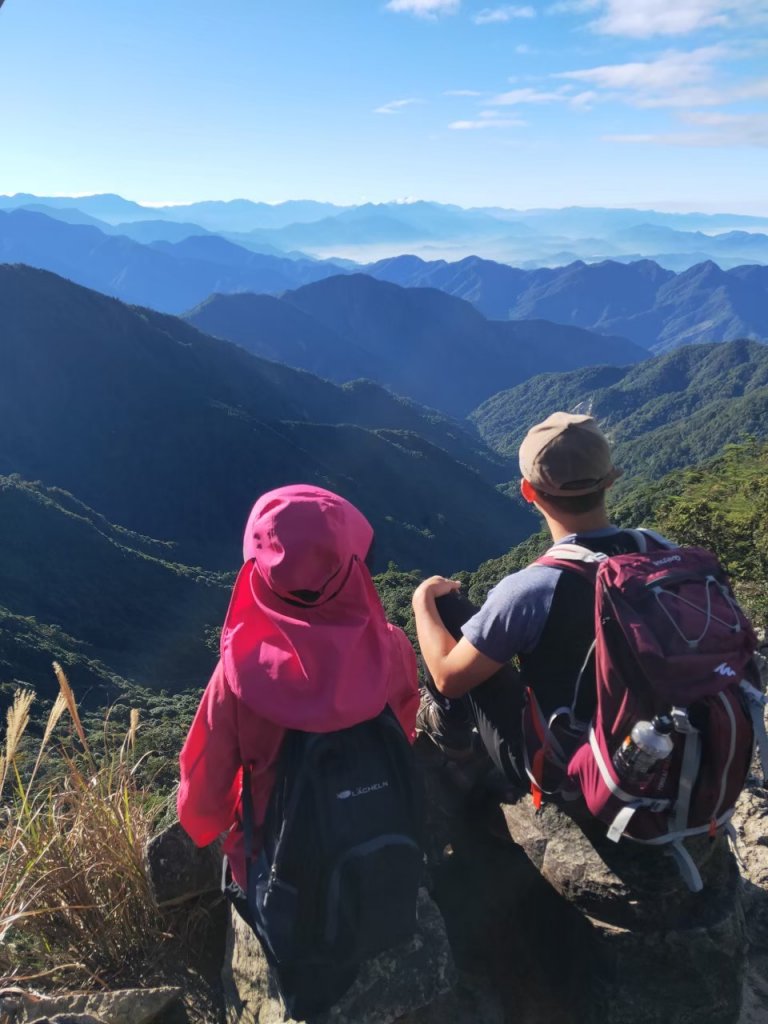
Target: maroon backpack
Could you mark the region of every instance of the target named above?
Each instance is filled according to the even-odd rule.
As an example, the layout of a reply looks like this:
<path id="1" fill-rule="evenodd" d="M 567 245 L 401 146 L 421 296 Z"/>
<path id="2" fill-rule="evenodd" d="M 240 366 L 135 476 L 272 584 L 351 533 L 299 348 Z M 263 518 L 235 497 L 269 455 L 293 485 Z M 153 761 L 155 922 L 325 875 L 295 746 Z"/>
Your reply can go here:
<path id="1" fill-rule="evenodd" d="M 755 725 L 762 720 L 761 695 L 750 684 L 757 641 L 753 630 L 734 597 L 724 570 L 711 552 L 695 547 L 675 547 L 649 531 L 631 531 L 640 549 L 635 553 L 607 556 L 570 543 L 555 545 L 536 563 L 579 574 L 595 587 L 595 639 L 577 680 L 570 707 L 557 709 L 547 722 L 530 689 L 523 722 L 527 768 L 535 800 L 555 791 L 564 799 L 582 799 L 591 814 L 606 824 L 608 837 L 617 842 L 623 837 L 651 845 L 669 844 L 691 889 L 701 889 L 699 873 L 681 842 L 687 836 L 716 833 L 727 825 L 747 776 L 754 748 Z M 673 717 L 673 751 L 640 783 L 625 783 L 614 766 L 613 757 L 638 721 L 651 721 L 656 714 Z M 594 658 L 597 707 L 590 723 L 578 722 L 575 717 L 581 677 Z"/>

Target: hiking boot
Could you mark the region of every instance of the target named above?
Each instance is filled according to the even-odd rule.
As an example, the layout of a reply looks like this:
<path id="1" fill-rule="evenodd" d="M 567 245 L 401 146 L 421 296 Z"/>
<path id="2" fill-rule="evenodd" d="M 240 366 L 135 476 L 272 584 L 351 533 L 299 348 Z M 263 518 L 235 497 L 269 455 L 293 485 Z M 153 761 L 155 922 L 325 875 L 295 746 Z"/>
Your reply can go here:
<path id="1" fill-rule="evenodd" d="M 427 736 L 449 761 L 462 762 L 470 760 L 474 755 L 472 727 L 463 708 L 455 708 L 456 713 L 442 706 L 428 690 L 422 688 L 419 708 L 416 718 L 416 732 Z"/>

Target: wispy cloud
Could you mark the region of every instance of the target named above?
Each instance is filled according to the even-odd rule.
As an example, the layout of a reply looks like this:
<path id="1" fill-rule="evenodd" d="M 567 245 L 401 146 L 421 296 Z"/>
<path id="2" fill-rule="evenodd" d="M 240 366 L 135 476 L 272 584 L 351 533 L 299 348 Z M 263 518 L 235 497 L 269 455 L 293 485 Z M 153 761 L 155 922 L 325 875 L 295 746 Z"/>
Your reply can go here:
<path id="1" fill-rule="evenodd" d="M 731 27 L 741 24 L 768 20 L 768 6 L 764 0 L 561 0 L 548 8 L 548 14 L 597 14 L 588 26 L 598 34 L 636 38 L 649 38 L 655 36 L 680 36 L 714 27 Z"/>
<path id="2" fill-rule="evenodd" d="M 570 14 L 575 14 L 591 12 L 600 7 L 602 0 L 561 0 L 552 4 L 546 9 L 546 13 L 554 15 L 563 13 Z"/>
<path id="3" fill-rule="evenodd" d="M 587 90 L 568 97 L 568 101 L 570 106 L 579 110 L 591 110 L 595 103 L 599 98 L 599 94 L 593 90 Z"/>
<path id="4" fill-rule="evenodd" d="M 409 13 L 419 17 L 430 18 L 435 18 L 440 15 L 457 13 L 459 9 L 461 0 L 390 0 L 386 5 L 386 9 L 395 12 Z"/>
<path id="5" fill-rule="evenodd" d="M 591 24 L 592 29 L 601 34 L 645 38 L 656 35 L 683 35 L 708 27 L 728 24 L 729 14 L 742 1 L 724 3 L 720 0 L 630 0 L 607 0 L 603 14 Z"/>
<path id="6" fill-rule="evenodd" d="M 523 6 L 515 5 L 504 5 L 493 8 L 486 8 L 477 13 L 473 18 L 474 24 L 481 25 L 510 22 L 515 19 L 528 19 L 533 18 L 537 15 L 534 7 L 527 5 Z"/>
<path id="7" fill-rule="evenodd" d="M 374 109 L 373 113 L 384 114 L 394 114 L 407 107 L 425 102 L 417 98 L 405 98 L 393 100 Z"/>
<path id="8" fill-rule="evenodd" d="M 514 118 L 492 117 L 482 117 L 472 120 L 461 120 L 455 121 L 449 124 L 449 129 L 460 131 L 507 128 L 525 126 L 526 122 L 522 119 Z"/>
<path id="9" fill-rule="evenodd" d="M 754 24 L 768 23 L 768 6 L 764 0 L 687 0 L 668 3 L 663 0 L 633 0 L 633 6 L 622 4 L 621 0 L 610 0 L 605 15 L 594 23 L 592 29 L 603 34 L 620 35 L 644 38 L 654 35 L 683 35 L 713 26 L 732 27 Z"/>
<path id="10" fill-rule="evenodd" d="M 567 99 L 572 86 L 566 85 L 554 90 L 543 90 L 531 87 L 526 87 L 513 90 L 498 95 L 491 100 L 492 104 L 504 106 L 531 104 L 545 104 L 555 102 L 561 102 Z"/>
<path id="11" fill-rule="evenodd" d="M 583 83 L 596 89 L 607 90 L 601 95 L 603 99 L 620 99 L 638 108 L 714 106 L 727 102 L 734 98 L 747 98 L 744 90 L 751 87 L 747 84 L 738 90 L 718 88 L 713 84 L 716 64 L 734 55 L 726 45 L 720 44 L 691 51 L 670 50 L 651 60 L 554 73 L 553 77 Z"/>
<path id="12" fill-rule="evenodd" d="M 691 113 L 682 119 L 704 130 L 693 131 L 687 130 L 659 133 L 626 134 L 603 135 L 603 141 L 620 143 L 703 148 L 744 147 L 768 147 L 768 114 L 737 115 L 705 113 Z"/>
<path id="13" fill-rule="evenodd" d="M 452 90 L 446 90 L 442 95 L 454 97 L 479 97 L 484 94 L 480 91 L 468 89 L 456 89 Z"/>

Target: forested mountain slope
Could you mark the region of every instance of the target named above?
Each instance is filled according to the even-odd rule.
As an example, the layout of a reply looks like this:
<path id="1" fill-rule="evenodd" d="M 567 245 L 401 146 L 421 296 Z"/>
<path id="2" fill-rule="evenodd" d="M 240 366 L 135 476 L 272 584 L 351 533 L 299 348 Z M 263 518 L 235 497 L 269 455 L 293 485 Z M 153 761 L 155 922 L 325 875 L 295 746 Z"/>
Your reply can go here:
<path id="1" fill-rule="evenodd" d="M 688 346 L 629 368 L 597 367 L 566 374 L 544 375 L 497 395 L 474 411 L 471 417 L 488 443 L 501 453 L 513 456 L 531 423 L 557 409 L 588 413 L 596 417 L 616 446 L 616 458 L 627 474 L 659 475 L 678 467 L 693 465 L 715 455 L 726 444 L 747 436 L 768 437 L 768 347 L 755 342 L 738 341 L 717 345 Z M 616 487 L 622 490 L 628 483 L 622 479 Z"/>

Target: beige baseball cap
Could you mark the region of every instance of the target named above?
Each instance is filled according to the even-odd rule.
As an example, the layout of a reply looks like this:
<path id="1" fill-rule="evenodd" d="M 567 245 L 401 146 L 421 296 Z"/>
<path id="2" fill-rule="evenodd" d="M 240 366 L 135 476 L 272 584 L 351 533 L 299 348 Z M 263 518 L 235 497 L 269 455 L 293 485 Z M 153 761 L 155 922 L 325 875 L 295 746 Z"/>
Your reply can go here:
<path id="1" fill-rule="evenodd" d="M 603 490 L 615 481 L 623 471 L 613 465 L 610 447 L 607 440 L 592 417 L 561 412 L 556 412 L 529 430 L 519 450 L 520 473 L 537 491 L 553 496 L 581 496 Z"/>

